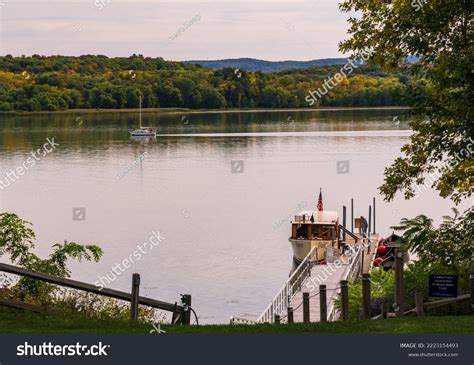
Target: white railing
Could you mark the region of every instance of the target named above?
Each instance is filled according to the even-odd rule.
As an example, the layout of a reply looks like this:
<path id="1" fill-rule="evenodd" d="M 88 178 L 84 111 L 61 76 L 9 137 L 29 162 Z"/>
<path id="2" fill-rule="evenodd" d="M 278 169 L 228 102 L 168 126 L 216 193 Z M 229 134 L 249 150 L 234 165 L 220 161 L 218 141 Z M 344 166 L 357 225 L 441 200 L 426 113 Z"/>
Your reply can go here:
<path id="1" fill-rule="evenodd" d="M 361 259 L 362 253 L 362 247 L 360 246 L 356 246 L 354 250 L 354 253 L 351 255 L 349 268 L 346 273 L 341 280 L 343 280 L 356 279 L 360 272 Z"/>
<path id="2" fill-rule="evenodd" d="M 257 322 L 264 323 L 266 322 L 273 323 L 275 314 L 281 315 L 286 312 L 294 295 L 299 291 L 304 281 L 311 273 L 311 268 L 314 263 L 310 262 L 313 257 L 316 250 L 314 246 L 296 269 L 290 276 L 283 286 L 270 303 L 262 314 L 258 319 Z"/>
<path id="3" fill-rule="evenodd" d="M 347 271 L 340 280 L 351 280 L 356 279 L 360 272 L 361 259 L 362 251 L 362 246 L 356 246 L 353 254 L 351 255 L 350 260 L 349 267 Z M 339 317 L 339 312 L 333 299 L 328 310 L 328 321 L 336 321 Z M 333 297 L 335 299 L 336 295 L 340 294 L 340 286 L 337 291 Z"/>

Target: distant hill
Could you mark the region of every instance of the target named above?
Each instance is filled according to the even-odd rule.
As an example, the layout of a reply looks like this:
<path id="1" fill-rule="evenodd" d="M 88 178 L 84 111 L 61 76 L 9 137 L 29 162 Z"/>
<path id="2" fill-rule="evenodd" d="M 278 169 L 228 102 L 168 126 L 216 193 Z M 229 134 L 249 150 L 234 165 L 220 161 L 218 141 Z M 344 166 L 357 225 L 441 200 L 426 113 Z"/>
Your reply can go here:
<path id="1" fill-rule="evenodd" d="M 236 59 L 210 60 L 196 60 L 184 61 L 188 63 L 200 65 L 207 68 L 214 69 L 232 68 L 249 71 L 276 72 L 290 70 L 301 69 L 310 67 L 340 64 L 344 64 L 347 62 L 347 58 L 331 58 L 303 61 L 268 61 L 249 58 L 240 58 Z"/>

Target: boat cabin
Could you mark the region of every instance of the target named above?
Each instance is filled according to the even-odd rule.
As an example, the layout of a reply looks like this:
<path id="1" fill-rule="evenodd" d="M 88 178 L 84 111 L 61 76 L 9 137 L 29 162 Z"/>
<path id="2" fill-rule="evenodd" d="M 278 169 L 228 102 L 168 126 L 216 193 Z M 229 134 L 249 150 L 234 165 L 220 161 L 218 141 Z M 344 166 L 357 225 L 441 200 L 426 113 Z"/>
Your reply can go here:
<path id="1" fill-rule="evenodd" d="M 316 246 L 315 257 L 310 258 L 310 261 L 330 261 L 334 256 L 339 254 L 338 252 L 340 248 L 338 214 L 334 211 L 304 211 L 294 217 L 294 219 L 291 223 L 292 227 L 290 240 L 293 250 L 293 255 L 296 262 L 303 260 L 308 254 Z"/>

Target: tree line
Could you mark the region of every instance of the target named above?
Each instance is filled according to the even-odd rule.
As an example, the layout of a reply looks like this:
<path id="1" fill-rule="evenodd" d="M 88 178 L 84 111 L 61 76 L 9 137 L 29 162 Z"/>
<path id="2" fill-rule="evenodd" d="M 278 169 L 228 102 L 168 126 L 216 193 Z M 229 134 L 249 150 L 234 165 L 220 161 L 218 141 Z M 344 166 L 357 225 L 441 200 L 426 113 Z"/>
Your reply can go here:
<path id="1" fill-rule="evenodd" d="M 137 107 L 141 95 L 144 108 L 173 107 L 217 109 L 222 108 L 294 108 L 310 106 L 305 99 L 309 91 L 322 85 L 325 79 L 336 73 L 340 65 L 323 66 L 275 73 L 251 72 L 229 68 L 213 70 L 197 65 L 135 55 L 125 58 L 112 58 L 90 55 L 77 57 L 61 56 L 47 56 L 15 57 L 9 55 L 0 57 L 0 111 L 50 111 L 70 109 L 117 109 Z M 365 66 L 361 66 L 317 102 L 314 106 L 381 106 L 402 105 L 407 80 L 400 75 L 390 74 Z"/>

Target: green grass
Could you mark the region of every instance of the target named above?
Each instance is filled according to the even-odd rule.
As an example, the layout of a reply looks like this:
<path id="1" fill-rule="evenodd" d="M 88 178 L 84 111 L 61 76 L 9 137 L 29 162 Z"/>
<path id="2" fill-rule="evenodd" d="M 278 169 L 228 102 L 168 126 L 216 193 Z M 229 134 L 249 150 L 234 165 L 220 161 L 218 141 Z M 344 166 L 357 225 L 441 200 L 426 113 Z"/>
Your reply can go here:
<path id="1" fill-rule="evenodd" d="M 370 321 L 355 321 L 341 322 L 280 325 L 263 324 L 259 325 L 238 325 L 234 326 L 226 325 L 185 326 L 167 325 L 161 325 L 161 329 L 169 333 L 207 333 L 211 334 L 234 333 L 363 333 L 474 333 L 474 315 L 467 316 L 411 317 L 394 319 Z M 154 328 L 149 323 L 134 323 L 129 321 L 88 319 L 78 315 L 72 316 L 64 316 L 37 314 L 25 311 L 4 308 L 0 307 L 0 333 L 147 333 Z"/>

